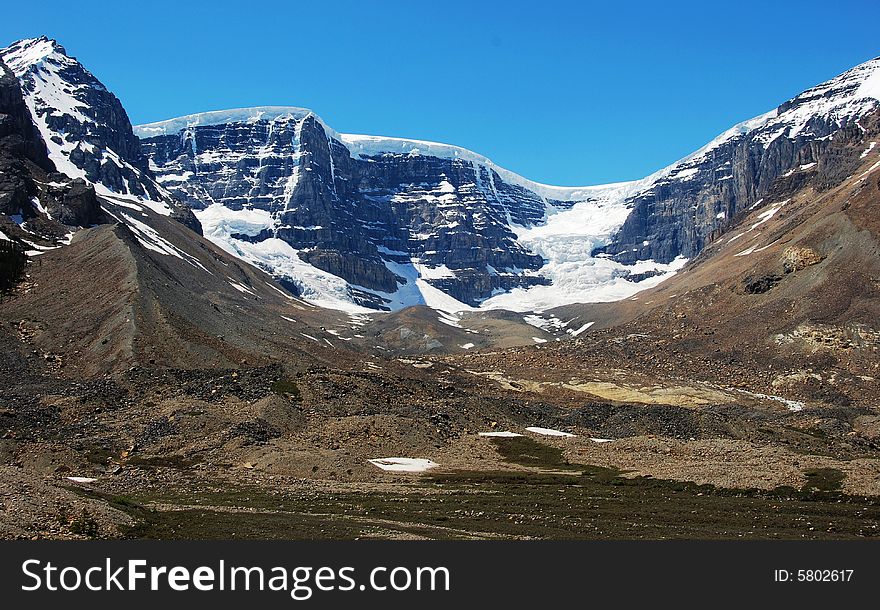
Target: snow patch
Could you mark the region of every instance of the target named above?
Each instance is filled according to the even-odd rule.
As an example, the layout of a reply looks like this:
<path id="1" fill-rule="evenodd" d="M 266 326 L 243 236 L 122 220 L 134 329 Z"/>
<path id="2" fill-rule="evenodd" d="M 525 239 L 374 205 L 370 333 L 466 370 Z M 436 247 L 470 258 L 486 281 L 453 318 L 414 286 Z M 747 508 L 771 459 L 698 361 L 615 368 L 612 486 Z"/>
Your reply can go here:
<path id="1" fill-rule="evenodd" d="M 273 217 L 268 211 L 256 209 L 247 209 L 233 210 L 222 205 L 215 203 L 202 210 L 195 211 L 198 219 L 202 225 L 204 235 L 209 238 L 221 238 L 236 234 L 252 236 L 258 235 L 262 230 L 274 228 L 275 223 Z"/>
<path id="2" fill-rule="evenodd" d="M 576 337 L 591 327 L 596 323 L 592 321 L 584 324 L 576 330 L 568 329 L 568 333 L 574 337 Z"/>
<path id="3" fill-rule="evenodd" d="M 526 430 L 534 433 L 547 436 L 566 437 L 573 437 L 577 435 L 566 432 L 553 429 L 546 428 L 540 427 L 527 427 Z"/>
<path id="4" fill-rule="evenodd" d="M 435 467 L 439 466 L 439 464 L 429 459 L 397 457 L 390 457 L 386 458 L 379 458 L 366 460 L 371 464 L 385 471 L 398 472 L 423 472 Z"/>
<path id="5" fill-rule="evenodd" d="M 255 292 L 243 284 L 230 280 L 228 283 L 234 288 L 242 293 L 249 294 L 253 296 L 257 296 Z"/>
<path id="6" fill-rule="evenodd" d="M 734 388 L 733 390 L 740 393 L 757 398 L 774 401 L 783 404 L 791 411 L 795 412 L 802 411 L 805 407 L 804 403 L 797 401 L 774 395 L 770 395 L 762 393 L 758 393 L 745 390 L 738 388 Z"/>
<path id="7" fill-rule="evenodd" d="M 178 258 L 185 261 L 194 266 L 205 268 L 192 257 L 182 251 L 163 237 L 153 228 L 139 220 L 123 212 L 119 212 L 123 221 L 127 224 L 134 234 L 140 244 L 147 249 L 161 254 Z"/>

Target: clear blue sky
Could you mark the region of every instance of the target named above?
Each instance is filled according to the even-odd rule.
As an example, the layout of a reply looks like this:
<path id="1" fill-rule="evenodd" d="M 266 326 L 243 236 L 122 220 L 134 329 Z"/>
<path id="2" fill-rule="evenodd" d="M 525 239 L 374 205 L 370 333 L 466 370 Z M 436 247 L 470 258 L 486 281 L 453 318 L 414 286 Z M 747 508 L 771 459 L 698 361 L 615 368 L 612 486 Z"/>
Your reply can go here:
<path id="1" fill-rule="evenodd" d="M 58 40 L 119 96 L 135 124 L 207 110 L 258 105 L 293 105 L 311 108 L 337 131 L 418 138 L 457 144 L 482 153 L 503 166 L 538 181 L 568 186 L 639 178 L 691 152 L 734 123 L 769 110 L 804 89 L 880 54 L 877 0 L 692 2 L 563 2 L 554 0 L 490 2 L 447 0 L 437 2 L 399 1 L 227 2 L 221 1 L 60 2 L 44 0 L 6 3 L 0 23 L 0 43 L 45 34 Z"/>

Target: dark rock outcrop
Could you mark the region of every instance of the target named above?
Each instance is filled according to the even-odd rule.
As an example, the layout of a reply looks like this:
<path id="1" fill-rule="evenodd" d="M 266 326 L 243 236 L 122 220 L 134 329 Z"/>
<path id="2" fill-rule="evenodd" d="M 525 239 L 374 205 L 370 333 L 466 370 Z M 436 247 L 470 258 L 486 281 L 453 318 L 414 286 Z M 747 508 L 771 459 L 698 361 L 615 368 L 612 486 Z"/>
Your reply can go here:
<path id="1" fill-rule="evenodd" d="M 5 153 L 27 159 L 48 172 L 55 171 L 54 166 L 49 159 L 45 145 L 32 120 L 26 105 L 17 78 L 0 59 L 0 139 L 3 143 L 3 149 Z"/>
<path id="2" fill-rule="evenodd" d="M 746 293 L 751 294 L 762 294 L 767 292 L 780 283 L 783 277 L 776 275 L 764 275 L 757 277 L 748 277 L 744 279 L 743 286 Z"/>
<path id="3" fill-rule="evenodd" d="M 31 176 L 31 168 L 36 167 L 46 171 L 53 171 L 54 167 L 48 158 L 45 146 L 32 122 L 16 78 L 0 59 L 0 213 L 8 215 L 23 214 L 23 210 L 30 210 L 32 206 L 32 199 L 38 192 Z"/>
<path id="4" fill-rule="evenodd" d="M 23 277 L 27 258 L 25 252 L 24 248 L 10 240 L 0 239 L 0 291 L 8 290 L 11 287 Z"/>
<path id="5" fill-rule="evenodd" d="M 100 207 L 100 203 L 92 186 L 81 179 L 76 179 L 60 187 L 49 186 L 47 192 L 52 195 L 47 206 L 49 213 L 63 224 L 71 226 L 78 226 L 85 227 L 103 222 L 105 219 Z"/>
<path id="6" fill-rule="evenodd" d="M 4 63 L 0 60 L 0 213 L 25 219 L 38 218 L 41 206 L 54 221 L 70 226 L 88 226 L 102 221 L 103 215 L 93 187 L 82 180 L 71 180 L 57 172 L 47 153 L 46 146 L 33 122 L 19 86 L 19 82 Z"/>

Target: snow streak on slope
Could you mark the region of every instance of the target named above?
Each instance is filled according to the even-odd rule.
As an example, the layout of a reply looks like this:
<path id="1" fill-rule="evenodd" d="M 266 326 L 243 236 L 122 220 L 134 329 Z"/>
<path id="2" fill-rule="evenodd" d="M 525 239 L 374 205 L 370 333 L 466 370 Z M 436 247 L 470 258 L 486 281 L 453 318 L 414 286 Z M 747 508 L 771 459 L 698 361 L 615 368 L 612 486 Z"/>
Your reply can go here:
<path id="1" fill-rule="evenodd" d="M 430 275 L 430 271 L 420 270 L 417 262 L 405 264 L 386 261 L 386 265 L 393 273 L 407 280 L 405 284 L 398 283 L 398 290 L 393 293 L 385 293 L 373 290 L 372 292 L 387 299 L 392 311 L 415 305 L 424 305 L 440 311 L 452 313 L 463 311 L 472 310 L 473 308 L 455 299 L 429 283 L 425 276 Z"/>
<path id="2" fill-rule="evenodd" d="M 366 313 L 375 311 L 355 304 L 350 287 L 346 281 L 337 276 L 316 268 L 301 259 L 297 250 L 284 241 L 274 237 L 256 243 L 236 238 L 235 235 L 256 235 L 264 229 L 274 228 L 276 223 L 269 212 L 255 209 L 232 210 L 219 204 L 214 204 L 204 209 L 195 212 L 202 225 L 204 236 L 228 252 L 269 273 L 278 279 L 292 284 L 303 299 L 322 307 L 357 313 Z"/>

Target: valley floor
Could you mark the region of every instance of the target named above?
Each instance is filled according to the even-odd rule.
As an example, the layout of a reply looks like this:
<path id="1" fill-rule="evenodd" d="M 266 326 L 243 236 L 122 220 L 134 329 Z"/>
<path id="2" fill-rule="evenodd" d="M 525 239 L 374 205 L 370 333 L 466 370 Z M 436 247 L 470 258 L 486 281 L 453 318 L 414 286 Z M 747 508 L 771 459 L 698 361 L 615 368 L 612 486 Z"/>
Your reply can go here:
<path id="1" fill-rule="evenodd" d="M 836 378 L 835 385 L 807 392 L 771 381 L 792 372 L 763 374 L 764 364 L 744 356 L 738 362 L 693 363 L 625 328 L 595 333 L 588 342 L 451 356 L 389 359 L 378 369 L 268 366 L 207 371 L 132 368 L 124 373 L 75 382 L 64 375 L 63 364 L 32 349 L 5 326 L 6 356 L 0 363 L 6 387 L 0 410 L 0 536 L 7 538 L 515 538 L 854 538 L 880 535 L 880 419 L 871 385 L 841 369 L 813 367 L 821 378 Z M 367 460 L 392 456 L 429 459 L 439 465 L 421 473 L 383 472 Z M 547 430 L 565 431 L 576 436 L 548 435 Z"/>

